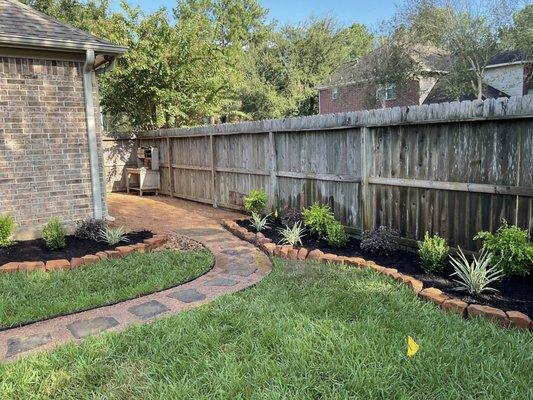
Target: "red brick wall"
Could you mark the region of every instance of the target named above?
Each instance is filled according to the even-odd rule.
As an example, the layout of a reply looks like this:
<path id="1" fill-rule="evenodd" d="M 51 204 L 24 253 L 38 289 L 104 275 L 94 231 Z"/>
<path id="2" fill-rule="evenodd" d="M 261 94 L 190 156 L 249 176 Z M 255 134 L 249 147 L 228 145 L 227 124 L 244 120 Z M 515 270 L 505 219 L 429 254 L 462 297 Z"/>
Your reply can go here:
<path id="1" fill-rule="evenodd" d="M 32 237 L 40 235 L 42 226 L 56 215 L 67 228 L 73 227 L 75 221 L 92 216 L 93 209 L 84 94 L 82 72 L 83 63 L 74 61 L 59 61 L 10 57 L 0 57 L 0 213 L 13 213 L 20 230 L 18 237 Z M 99 113 L 96 113 L 97 134 L 101 135 Z M 100 151 L 101 178 L 104 178 Z M 97 101 L 97 90 L 94 86 L 93 92 Z"/>
<path id="2" fill-rule="evenodd" d="M 419 81 L 413 80 L 397 88 L 397 98 L 394 100 L 388 100 L 381 104 L 375 97 L 376 87 L 363 87 L 355 85 L 338 86 L 338 96 L 336 100 L 332 100 L 332 88 L 319 90 L 320 106 L 320 114 L 338 113 L 343 112 L 389 107 L 419 105 L 420 96 L 419 89 Z"/>

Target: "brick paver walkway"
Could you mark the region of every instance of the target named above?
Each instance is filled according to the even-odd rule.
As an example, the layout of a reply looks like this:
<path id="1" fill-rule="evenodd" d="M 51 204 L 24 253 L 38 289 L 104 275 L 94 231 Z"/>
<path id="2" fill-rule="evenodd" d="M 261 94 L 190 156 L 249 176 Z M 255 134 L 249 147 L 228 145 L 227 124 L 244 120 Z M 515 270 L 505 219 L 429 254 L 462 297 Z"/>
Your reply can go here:
<path id="1" fill-rule="evenodd" d="M 235 237 L 220 226 L 220 220 L 237 216 L 233 213 L 190 202 L 162 197 L 138 197 L 119 194 L 111 194 L 109 200 L 111 213 L 116 219 L 116 224 L 125 226 L 129 229 L 149 229 L 159 233 L 174 231 L 200 241 L 212 251 L 216 260 L 215 267 L 206 274 L 188 283 L 157 293 L 109 306 L 44 321 L 29 325 L 0 332 L 0 359 L 7 360 L 52 348 L 65 342 L 80 341 L 90 335 L 106 331 L 119 331 L 133 324 L 145 323 L 169 315 L 178 313 L 193 308 L 210 301 L 221 294 L 232 293 L 248 287 L 259 281 L 271 271 L 271 264 L 269 259 L 252 245 Z"/>

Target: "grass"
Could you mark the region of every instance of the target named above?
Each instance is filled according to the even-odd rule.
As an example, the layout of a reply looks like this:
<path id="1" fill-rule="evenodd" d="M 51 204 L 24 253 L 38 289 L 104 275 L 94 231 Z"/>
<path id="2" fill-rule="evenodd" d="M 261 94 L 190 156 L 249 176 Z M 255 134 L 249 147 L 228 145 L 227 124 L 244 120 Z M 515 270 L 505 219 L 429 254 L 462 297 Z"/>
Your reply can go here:
<path id="1" fill-rule="evenodd" d="M 35 320 L 72 312 L 132 298 L 144 293 L 149 293 L 179 284 L 205 272 L 212 266 L 213 256 L 207 249 L 197 252 L 177 252 L 167 251 L 147 253 L 135 253 L 121 259 L 110 259 L 76 269 L 49 272 L 39 271 L 0 274 L 0 327 L 8 327 Z"/>
<path id="2" fill-rule="evenodd" d="M 479 319 L 466 321 L 438 309 L 432 304 L 419 299 L 398 283 L 371 271 L 311 263 L 305 264 L 276 261 L 275 270 L 255 287 L 237 294 L 224 296 L 209 305 L 146 325 L 133 327 L 121 333 L 110 333 L 92 337 L 79 345 L 64 345 L 51 353 L 25 358 L 11 364 L 0 365 L 0 398 L 15 399 L 349 399 L 532 399 L 533 334 L 503 329 L 492 323 Z M 406 335 L 412 335 L 422 348 L 412 360 L 406 357 Z"/>

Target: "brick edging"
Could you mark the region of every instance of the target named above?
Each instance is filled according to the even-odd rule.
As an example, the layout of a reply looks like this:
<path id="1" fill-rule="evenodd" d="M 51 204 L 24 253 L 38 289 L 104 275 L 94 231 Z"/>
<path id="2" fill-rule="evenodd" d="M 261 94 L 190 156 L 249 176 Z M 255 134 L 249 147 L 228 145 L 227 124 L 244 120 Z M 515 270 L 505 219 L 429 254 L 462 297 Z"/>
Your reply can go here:
<path id="1" fill-rule="evenodd" d="M 324 262 L 335 262 L 363 268 L 369 268 L 388 276 L 406 285 L 418 296 L 434 303 L 442 309 L 446 311 L 455 313 L 466 319 L 481 316 L 487 319 L 498 323 L 504 327 L 511 327 L 526 330 L 533 330 L 533 322 L 530 317 L 519 311 L 506 311 L 496 308 L 472 303 L 468 303 L 444 293 L 439 289 L 431 287 L 424 287 L 423 282 L 405 274 L 400 273 L 397 269 L 384 267 L 360 257 L 347 257 L 323 252 L 317 249 L 310 251 L 304 247 L 297 249 L 290 245 L 277 245 L 260 233 L 254 233 L 238 225 L 236 221 L 244 220 L 248 218 L 240 218 L 236 220 L 222 220 L 222 226 L 236 236 L 255 245 L 268 255 L 291 260 L 316 260 Z"/>
<path id="2" fill-rule="evenodd" d="M 45 261 L 36 261 L 10 262 L 0 266 L 0 273 L 8 273 L 20 271 L 32 271 L 36 270 L 49 271 L 61 269 L 70 269 L 98 262 L 98 261 L 109 258 L 117 259 L 122 258 L 134 252 L 139 252 L 143 253 L 147 251 L 153 250 L 162 246 L 167 242 L 167 235 L 154 235 L 150 238 L 144 239 L 142 243 L 138 243 L 131 245 L 118 246 L 113 250 L 108 250 L 86 255 L 81 257 L 74 257 L 70 260 L 64 259 L 57 259 Z"/>

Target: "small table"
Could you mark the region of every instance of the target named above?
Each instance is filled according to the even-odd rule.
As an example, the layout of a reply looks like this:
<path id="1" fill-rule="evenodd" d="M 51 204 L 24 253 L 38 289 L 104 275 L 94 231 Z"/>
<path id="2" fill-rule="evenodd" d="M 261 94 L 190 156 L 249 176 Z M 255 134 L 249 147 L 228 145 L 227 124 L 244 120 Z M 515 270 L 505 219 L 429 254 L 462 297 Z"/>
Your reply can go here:
<path id="1" fill-rule="evenodd" d="M 159 171 L 155 170 L 151 170 L 144 167 L 142 168 L 126 168 L 126 185 L 128 195 L 130 190 L 134 190 L 139 191 L 141 197 L 143 194 L 143 192 L 155 192 L 156 195 L 158 195 L 160 188 L 160 176 Z M 138 176 L 138 182 L 138 186 L 130 184 L 132 176 Z"/>

